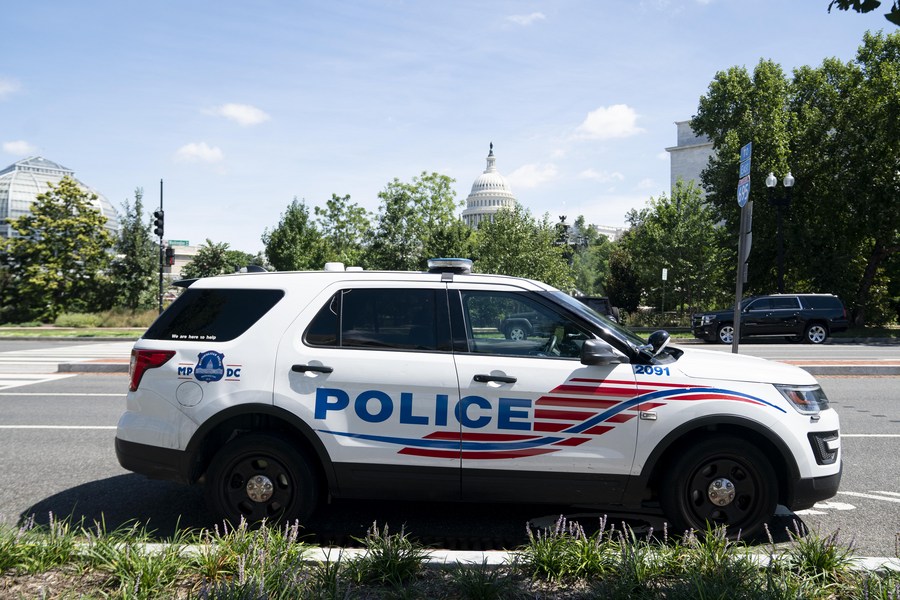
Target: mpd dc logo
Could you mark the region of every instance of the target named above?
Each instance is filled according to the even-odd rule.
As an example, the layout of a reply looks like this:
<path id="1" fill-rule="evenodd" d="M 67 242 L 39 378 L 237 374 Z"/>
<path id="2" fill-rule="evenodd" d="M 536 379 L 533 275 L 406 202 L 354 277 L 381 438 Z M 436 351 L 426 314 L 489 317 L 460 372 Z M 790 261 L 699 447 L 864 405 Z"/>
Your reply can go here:
<path id="1" fill-rule="evenodd" d="M 217 382 L 225 378 L 229 380 L 238 380 L 241 376 L 241 369 L 240 365 L 224 365 L 224 354 L 214 351 L 207 351 L 198 354 L 198 361 L 195 367 L 183 366 L 178 366 L 178 376 L 181 378 L 193 376 L 198 380 L 204 382 Z"/>

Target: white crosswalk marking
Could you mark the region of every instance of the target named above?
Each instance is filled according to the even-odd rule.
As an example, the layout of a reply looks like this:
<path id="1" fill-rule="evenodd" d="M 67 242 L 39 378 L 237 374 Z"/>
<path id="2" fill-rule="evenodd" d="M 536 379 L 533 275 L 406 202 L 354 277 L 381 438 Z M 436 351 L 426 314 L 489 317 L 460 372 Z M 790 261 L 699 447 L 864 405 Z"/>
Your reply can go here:
<path id="1" fill-rule="evenodd" d="M 52 374 L 44 373 L 24 374 L 20 373 L 10 374 L 6 374 L 0 373 L 0 390 L 5 390 L 33 384 L 62 379 L 75 376 L 77 374 Z"/>
<path id="2" fill-rule="evenodd" d="M 56 345 L 44 348 L 0 352 L 0 374 L 7 373 L 56 373 L 59 363 L 69 363 L 86 362 L 101 359 L 128 359 L 133 341 L 116 342 L 65 345 Z"/>

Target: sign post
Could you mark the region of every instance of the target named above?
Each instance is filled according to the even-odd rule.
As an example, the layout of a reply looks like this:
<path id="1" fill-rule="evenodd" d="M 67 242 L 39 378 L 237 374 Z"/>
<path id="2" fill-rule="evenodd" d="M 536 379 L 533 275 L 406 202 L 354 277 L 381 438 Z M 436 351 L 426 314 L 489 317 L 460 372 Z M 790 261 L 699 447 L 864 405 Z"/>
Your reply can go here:
<path id="1" fill-rule="evenodd" d="M 743 288 L 747 275 L 747 266 L 752 240 L 752 202 L 749 198 L 750 188 L 750 172 L 752 153 L 752 141 L 740 149 L 740 159 L 739 180 L 737 188 L 737 200 L 741 211 L 739 231 L 737 269 L 736 280 L 736 291 L 733 318 L 733 330 L 732 353 L 738 353 L 741 328 L 741 309 L 740 305 L 743 294 Z"/>

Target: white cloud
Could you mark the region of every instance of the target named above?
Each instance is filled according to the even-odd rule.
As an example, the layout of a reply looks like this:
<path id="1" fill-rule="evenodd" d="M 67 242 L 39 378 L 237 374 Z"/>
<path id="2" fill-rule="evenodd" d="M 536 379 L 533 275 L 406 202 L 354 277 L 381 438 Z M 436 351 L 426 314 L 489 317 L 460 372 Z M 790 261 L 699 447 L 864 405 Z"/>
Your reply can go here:
<path id="1" fill-rule="evenodd" d="M 670 153 L 666 151 L 663 151 L 657 154 L 657 158 L 662 161 L 666 161 L 670 160 Z"/>
<path id="2" fill-rule="evenodd" d="M 221 149 L 214 146 L 212 147 L 204 142 L 185 144 L 175 152 L 175 159 L 180 162 L 193 162 L 216 163 L 224 160 L 224 155 Z"/>
<path id="3" fill-rule="evenodd" d="M 649 178 L 645 178 L 638 182 L 635 189 L 644 190 L 648 190 L 652 189 L 657 188 L 657 184 L 653 179 Z"/>
<path id="4" fill-rule="evenodd" d="M 251 105 L 232 103 L 228 103 L 223 105 L 211 108 L 205 113 L 226 118 L 235 122 L 244 127 L 249 126 L 257 125 L 269 120 L 270 116 L 260 109 Z"/>
<path id="5" fill-rule="evenodd" d="M 600 107 L 589 113 L 582 124 L 577 128 L 576 133 L 579 137 L 602 140 L 628 137 L 644 131 L 635 124 L 638 116 L 634 109 L 624 104 L 618 104 L 607 107 Z"/>
<path id="6" fill-rule="evenodd" d="M 546 19 L 546 16 L 540 12 L 534 12 L 527 15 L 512 15 L 507 17 L 507 20 L 521 26 L 529 26 L 538 21 Z"/>
<path id="7" fill-rule="evenodd" d="M 507 177 L 513 189 L 520 188 L 533 188 L 552 180 L 557 176 L 558 172 L 556 165 L 552 164 L 539 165 L 537 164 L 528 164 L 520 167 L 511 173 Z"/>
<path id="8" fill-rule="evenodd" d="M 21 86 L 19 82 L 15 80 L 9 79 L 0 78 L 0 100 L 4 99 L 14 94 L 21 90 Z"/>
<path id="9" fill-rule="evenodd" d="M 602 183 L 607 183 L 616 181 L 623 182 L 625 178 L 623 174 L 619 172 L 598 171 L 592 168 L 580 172 L 579 177 L 585 179 L 595 180 Z"/>
<path id="10" fill-rule="evenodd" d="M 29 155 L 33 155 L 37 153 L 37 148 L 28 142 L 23 140 L 16 140 L 16 141 L 3 142 L 3 151 L 8 154 L 23 156 Z"/>

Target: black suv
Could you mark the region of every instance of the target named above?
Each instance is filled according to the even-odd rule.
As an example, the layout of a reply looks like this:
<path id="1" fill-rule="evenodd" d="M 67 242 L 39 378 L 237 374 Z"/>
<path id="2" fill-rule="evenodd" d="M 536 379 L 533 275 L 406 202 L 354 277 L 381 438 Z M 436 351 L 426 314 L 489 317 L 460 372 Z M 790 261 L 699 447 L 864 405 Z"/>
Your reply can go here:
<path id="1" fill-rule="evenodd" d="M 777 294 L 745 298 L 741 303 L 741 337 L 762 336 L 783 336 L 792 341 L 802 341 L 815 344 L 823 343 L 830 334 L 848 329 L 847 311 L 840 299 L 832 294 Z M 693 314 L 692 327 L 694 336 L 710 342 L 732 344 L 734 332 L 734 314 L 733 309 Z"/>

